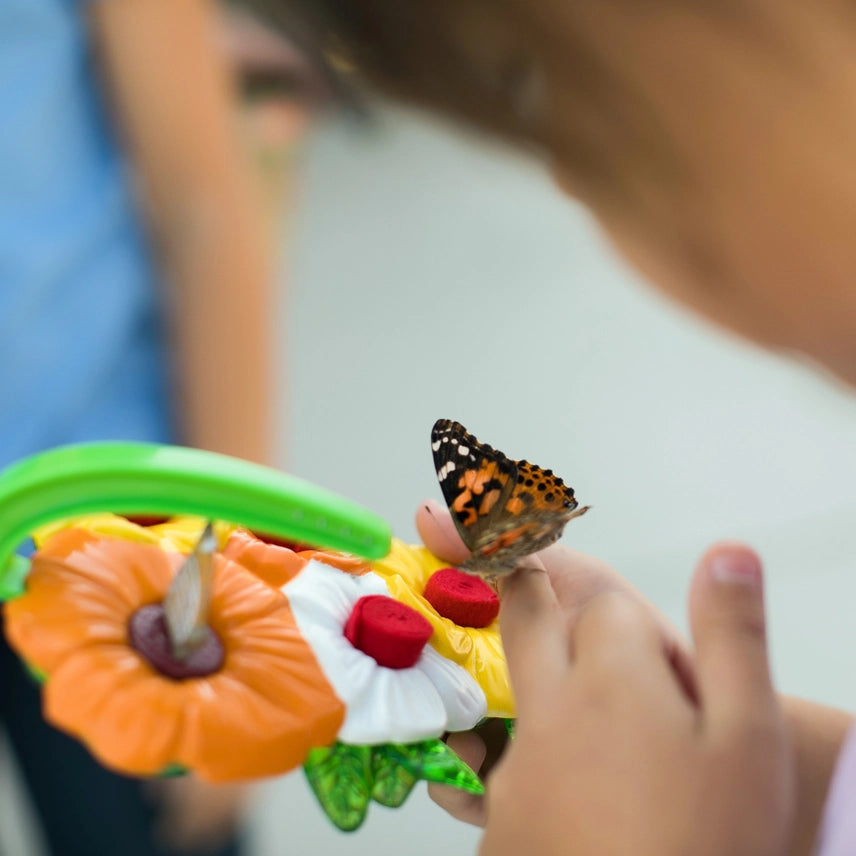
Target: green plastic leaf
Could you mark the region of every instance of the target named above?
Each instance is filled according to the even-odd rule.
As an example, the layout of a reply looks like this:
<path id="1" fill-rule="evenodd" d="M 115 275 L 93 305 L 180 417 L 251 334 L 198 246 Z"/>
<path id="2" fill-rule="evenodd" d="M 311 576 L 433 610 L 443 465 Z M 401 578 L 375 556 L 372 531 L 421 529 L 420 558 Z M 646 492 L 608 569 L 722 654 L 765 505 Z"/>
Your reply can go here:
<path id="1" fill-rule="evenodd" d="M 304 767 L 308 781 L 322 808 L 332 822 L 343 831 L 355 831 L 364 821 L 371 796 L 371 746 L 350 746 L 338 743 L 333 746 L 311 750 Z"/>
<path id="2" fill-rule="evenodd" d="M 409 772 L 418 779 L 452 786 L 476 795 L 484 794 L 484 786 L 476 774 L 442 741 L 435 739 L 413 744 L 390 744 L 386 748 L 389 758 L 396 761 Z"/>
<path id="3" fill-rule="evenodd" d="M 449 785 L 480 796 L 485 790 L 479 778 L 447 745 L 435 739 L 412 744 L 389 744 L 377 746 L 354 746 L 338 743 L 333 746 L 315 749 L 310 752 L 304 767 L 308 781 L 324 811 L 333 823 L 342 831 L 354 831 L 363 823 L 371 800 L 391 808 L 400 807 L 405 801 L 418 780 L 424 780 Z"/>
<path id="4" fill-rule="evenodd" d="M 505 727 L 508 734 L 509 738 L 513 740 L 515 735 L 515 721 L 507 717 L 504 721 Z"/>
<path id="5" fill-rule="evenodd" d="M 174 778 L 184 776 L 189 772 L 187 767 L 176 763 L 171 763 L 161 770 L 158 776 L 164 778 Z"/>
<path id="6" fill-rule="evenodd" d="M 394 751 L 390 752 L 390 746 L 377 746 L 372 749 L 371 762 L 371 770 L 373 778 L 372 797 L 375 801 L 387 807 L 396 808 L 403 804 L 411 792 L 418 779 L 411 771 L 401 764 L 399 754 Z"/>
<path id="7" fill-rule="evenodd" d="M 8 601 L 23 594 L 25 590 L 25 580 L 30 568 L 30 559 L 14 554 L 0 571 L 0 602 Z"/>
<path id="8" fill-rule="evenodd" d="M 27 672 L 34 681 L 40 684 L 44 684 L 47 680 L 47 673 L 28 663 L 24 662 L 24 665 Z"/>

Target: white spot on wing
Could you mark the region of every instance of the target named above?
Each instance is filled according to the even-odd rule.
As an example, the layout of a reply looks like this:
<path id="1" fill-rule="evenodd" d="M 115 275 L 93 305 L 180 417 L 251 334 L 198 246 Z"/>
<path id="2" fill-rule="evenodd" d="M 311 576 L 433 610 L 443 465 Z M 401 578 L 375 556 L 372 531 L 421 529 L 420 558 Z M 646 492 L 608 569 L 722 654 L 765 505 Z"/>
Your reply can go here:
<path id="1" fill-rule="evenodd" d="M 432 450 L 434 451 L 438 451 L 442 443 L 438 440 L 432 443 Z"/>
<path id="2" fill-rule="evenodd" d="M 456 469 L 455 463 L 452 461 L 448 461 L 438 472 L 438 478 L 442 483 L 449 474 Z"/>
<path id="3" fill-rule="evenodd" d="M 463 456 L 467 456 L 470 452 L 470 448 L 466 446 L 460 445 L 458 449 L 458 453 Z"/>

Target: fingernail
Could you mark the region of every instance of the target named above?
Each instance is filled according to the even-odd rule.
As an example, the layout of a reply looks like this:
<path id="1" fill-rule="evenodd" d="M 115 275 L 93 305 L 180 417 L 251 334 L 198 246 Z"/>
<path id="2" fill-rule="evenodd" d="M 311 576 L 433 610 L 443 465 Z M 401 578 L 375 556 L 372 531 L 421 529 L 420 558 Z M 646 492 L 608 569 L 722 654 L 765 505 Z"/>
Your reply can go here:
<path id="1" fill-rule="evenodd" d="M 710 567 L 710 575 L 717 583 L 738 584 L 757 588 L 761 588 L 763 576 L 761 564 L 756 554 L 750 550 L 741 549 L 728 552 L 722 552 L 712 557 Z"/>

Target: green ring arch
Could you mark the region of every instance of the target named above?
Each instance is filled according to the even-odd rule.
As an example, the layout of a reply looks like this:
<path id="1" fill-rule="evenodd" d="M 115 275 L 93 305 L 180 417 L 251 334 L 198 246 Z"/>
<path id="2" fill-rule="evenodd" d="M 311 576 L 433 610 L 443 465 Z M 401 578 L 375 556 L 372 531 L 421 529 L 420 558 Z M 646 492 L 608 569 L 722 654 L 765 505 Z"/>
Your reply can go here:
<path id="1" fill-rule="evenodd" d="M 14 551 L 36 528 L 62 518 L 107 511 L 122 514 L 159 515 L 196 515 L 228 521 L 271 536 L 349 552 L 368 559 L 381 558 L 389 552 L 391 533 L 386 521 L 362 507 L 300 479 L 269 468 L 219 454 L 177 446 L 141 443 L 109 442 L 64 446 L 26 458 L 0 472 L 0 590 L 6 577 L 20 577 L 22 569 Z"/>

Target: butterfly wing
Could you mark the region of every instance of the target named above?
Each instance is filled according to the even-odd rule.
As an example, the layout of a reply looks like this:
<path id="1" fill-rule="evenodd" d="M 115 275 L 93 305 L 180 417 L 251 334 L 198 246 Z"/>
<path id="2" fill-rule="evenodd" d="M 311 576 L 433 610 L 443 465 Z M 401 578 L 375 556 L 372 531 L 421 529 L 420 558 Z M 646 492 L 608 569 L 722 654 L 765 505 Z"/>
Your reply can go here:
<path id="1" fill-rule="evenodd" d="M 550 470 L 545 470 L 524 460 L 514 463 L 517 470 L 517 476 L 510 496 L 504 504 L 501 515 L 494 523 L 494 529 L 485 540 L 474 545 L 474 555 L 499 565 L 514 567 L 519 559 L 545 548 L 560 538 L 568 521 L 585 513 L 589 507 L 579 508 L 572 489 Z"/>
<path id="2" fill-rule="evenodd" d="M 513 516 L 528 515 L 542 516 L 546 519 L 559 520 L 573 513 L 578 505 L 573 490 L 549 469 L 542 469 L 526 460 L 515 462 L 518 472 L 518 476 L 505 510 Z"/>
<path id="3" fill-rule="evenodd" d="M 503 514 L 502 510 L 513 494 L 518 475 L 515 463 L 497 450 L 480 442 L 459 423 L 452 420 L 438 420 L 432 430 L 431 439 L 434 461 L 440 486 L 454 522 L 466 546 L 472 551 L 495 529 L 497 521 Z"/>
<path id="4" fill-rule="evenodd" d="M 460 424 L 451 420 L 438 420 L 432 431 L 432 448 L 440 486 L 456 526 L 472 556 L 463 568 L 481 576 L 494 577 L 511 572 L 523 558 L 548 546 L 559 538 L 569 520 L 586 512 L 588 507 L 579 508 L 572 489 L 550 470 L 545 470 L 524 460 L 515 462 L 489 445 L 481 443 Z"/>

